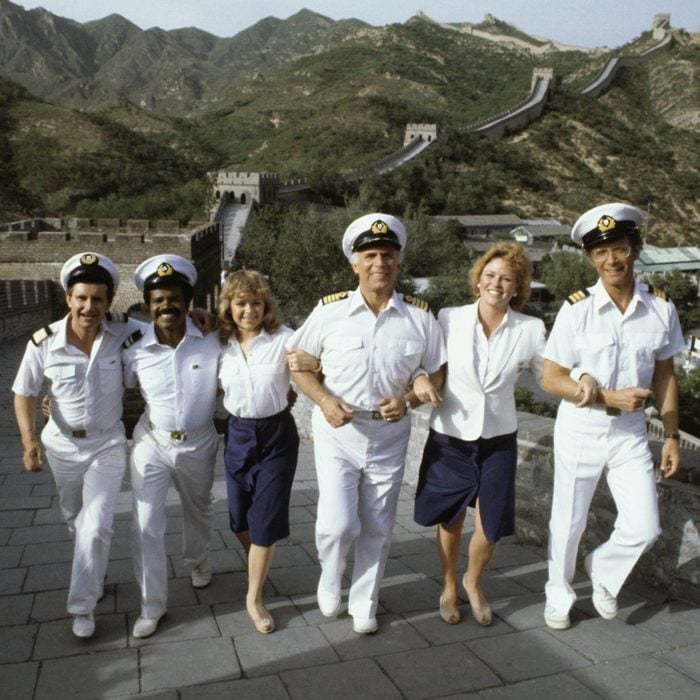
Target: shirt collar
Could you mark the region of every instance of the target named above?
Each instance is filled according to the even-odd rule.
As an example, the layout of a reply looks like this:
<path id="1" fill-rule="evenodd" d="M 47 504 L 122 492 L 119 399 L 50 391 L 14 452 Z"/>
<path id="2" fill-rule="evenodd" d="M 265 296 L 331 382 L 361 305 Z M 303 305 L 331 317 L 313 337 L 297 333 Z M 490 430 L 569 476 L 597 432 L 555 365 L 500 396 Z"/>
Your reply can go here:
<path id="1" fill-rule="evenodd" d="M 348 317 L 361 308 L 368 310 L 370 310 L 363 296 L 359 287 L 351 294 L 350 303 L 348 309 Z M 406 315 L 406 303 L 400 294 L 394 290 L 386 306 L 383 310 L 394 309 L 401 315 Z"/>
<path id="2" fill-rule="evenodd" d="M 599 278 L 597 282 L 591 289 L 593 296 L 596 311 L 602 310 L 607 304 L 614 308 L 616 306 Z M 630 313 L 634 311 L 637 305 L 641 303 L 648 307 L 650 306 L 649 294 L 645 293 L 648 288 L 646 284 L 641 284 L 635 281 L 633 295 L 626 313 Z"/>
<path id="3" fill-rule="evenodd" d="M 60 322 L 56 332 L 53 337 L 53 347 L 60 348 L 66 348 L 69 344 L 67 338 L 67 327 L 71 320 L 71 315 L 69 312 Z M 101 326 L 96 337 L 96 339 L 100 337 L 100 332 L 103 331 L 115 336 L 116 334 L 116 330 L 110 322 L 105 319 L 101 320 Z"/>

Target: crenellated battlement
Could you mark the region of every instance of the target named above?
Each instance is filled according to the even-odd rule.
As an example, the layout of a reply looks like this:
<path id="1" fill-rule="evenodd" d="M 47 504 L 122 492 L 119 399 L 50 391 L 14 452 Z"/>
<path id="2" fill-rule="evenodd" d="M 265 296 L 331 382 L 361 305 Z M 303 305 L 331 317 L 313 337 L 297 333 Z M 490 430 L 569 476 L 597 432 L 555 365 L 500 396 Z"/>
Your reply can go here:
<path id="1" fill-rule="evenodd" d="M 213 189 L 213 199 L 210 216 L 214 215 L 220 202 L 225 198 L 243 205 L 250 205 L 254 202 L 261 204 L 276 202 L 280 184 L 279 175 L 275 173 L 257 172 L 246 172 L 222 170 L 209 174 Z"/>
<path id="2" fill-rule="evenodd" d="M 434 142 L 437 138 L 437 124 L 423 123 L 408 123 L 406 126 L 404 141 L 403 145 L 405 146 L 409 145 L 412 141 L 419 139 L 428 142 Z"/>
<path id="3" fill-rule="evenodd" d="M 60 306 L 63 296 L 59 283 L 60 271 L 65 260 L 75 254 L 89 250 L 106 255 L 119 267 L 122 281 L 115 297 L 112 308 L 117 311 L 125 311 L 142 302 L 142 297 L 133 284 L 133 272 L 144 259 L 163 253 L 177 254 L 192 261 L 199 272 L 195 291 L 195 304 L 213 310 L 219 283 L 221 245 L 218 222 L 193 222 L 183 225 L 176 220 L 149 221 L 144 219 L 101 219 L 94 221 L 77 218 L 51 220 L 50 225 L 43 219 L 14 222 L 0 226 L 0 280 L 48 280 L 52 287 L 56 306 Z"/>

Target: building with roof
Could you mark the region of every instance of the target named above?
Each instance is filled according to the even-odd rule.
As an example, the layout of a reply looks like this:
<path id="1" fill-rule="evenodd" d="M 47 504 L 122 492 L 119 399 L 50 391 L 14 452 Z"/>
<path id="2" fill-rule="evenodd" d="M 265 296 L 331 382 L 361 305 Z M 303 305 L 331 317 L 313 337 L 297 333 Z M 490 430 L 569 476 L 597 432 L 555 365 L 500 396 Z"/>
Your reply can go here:
<path id="1" fill-rule="evenodd" d="M 635 273 L 637 277 L 657 273 L 665 273 L 675 271 L 679 271 L 691 278 L 698 287 L 700 297 L 700 247 L 674 247 L 662 248 L 645 244 L 635 265 Z"/>

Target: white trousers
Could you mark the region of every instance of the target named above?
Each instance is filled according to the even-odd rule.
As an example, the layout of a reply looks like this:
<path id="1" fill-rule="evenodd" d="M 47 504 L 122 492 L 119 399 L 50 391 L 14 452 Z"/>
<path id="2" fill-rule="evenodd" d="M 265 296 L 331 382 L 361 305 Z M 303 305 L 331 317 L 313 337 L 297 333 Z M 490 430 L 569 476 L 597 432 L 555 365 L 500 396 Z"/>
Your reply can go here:
<path id="1" fill-rule="evenodd" d="M 126 466 L 126 439 L 121 421 L 110 431 L 92 437 L 76 438 L 62 434 L 53 421 L 49 421 L 42 431 L 42 438 L 48 463 L 54 477 L 61 510 L 74 543 L 74 551 L 67 605 L 67 611 L 74 615 L 91 613 L 102 595 L 113 529 L 113 517 Z"/>
<path id="2" fill-rule="evenodd" d="M 410 417 L 394 423 L 364 419 L 355 419 L 341 428 L 331 428 L 317 407 L 312 416 L 316 468 L 319 490 L 316 529 L 316 542 L 321 569 L 321 585 L 329 593 L 340 595 L 342 576 L 345 570 L 350 547 L 354 542 L 354 564 L 348 603 L 349 615 L 368 619 L 376 614 L 379 588 L 383 575 L 391 541 L 410 430 Z"/>
<path id="3" fill-rule="evenodd" d="M 660 534 L 656 485 L 643 415 L 633 413 L 611 418 L 593 409 L 576 409 L 576 413 L 562 405 L 555 425 L 554 438 L 555 469 L 551 517 L 549 527 L 549 578 L 545 588 L 547 603 L 565 614 L 577 598 L 571 584 L 574 576 L 579 542 L 585 529 L 589 507 L 602 471 L 606 470 L 607 482 L 617 509 L 617 516 L 611 537 L 601 544 L 589 555 L 588 562 L 592 572 L 611 594 L 616 596 L 641 555 L 651 547 Z"/>
<path id="4" fill-rule="evenodd" d="M 164 432 L 147 430 L 147 420 L 142 416 L 134 431 L 130 465 L 131 480 L 134 500 L 133 525 L 133 557 L 135 577 L 141 589 L 142 603 L 142 617 L 157 618 L 166 612 L 168 567 L 165 543 L 167 517 L 166 498 L 171 482 L 178 492 L 183 512 L 183 556 L 186 565 L 194 566 L 207 559 L 211 535 L 212 506 L 211 490 L 213 482 L 218 438 L 214 428 L 185 441 L 171 440 Z"/>

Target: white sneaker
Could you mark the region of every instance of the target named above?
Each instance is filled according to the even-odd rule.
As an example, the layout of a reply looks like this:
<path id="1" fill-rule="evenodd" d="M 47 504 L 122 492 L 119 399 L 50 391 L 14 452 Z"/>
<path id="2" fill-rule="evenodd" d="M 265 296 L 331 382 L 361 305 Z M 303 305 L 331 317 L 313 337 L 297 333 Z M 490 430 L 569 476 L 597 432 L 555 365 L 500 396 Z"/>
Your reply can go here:
<path id="1" fill-rule="evenodd" d="M 95 625 L 93 613 L 81 615 L 75 615 L 72 627 L 72 631 L 75 636 L 79 638 L 89 638 L 95 633 Z"/>
<path id="2" fill-rule="evenodd" d="M 570 618 L 568 613 L 563 613 L 555 609 L 552 605 L 546 604 L 544 614 L 544 619 L 547 626 L 552 629 L 557 630 L 564 630 L 570 628 Z"/>
<path id="3" fill-rule="evenodd" d="M 378 625 L 376 617 L 364 618 L 353 617 L 353 630 L 359 634 L 374 634 L 378 629 Z"/>
<path id="4" fill-rule="evenodd" d="M 587 557 L 584 563 L 592 584 L 592 602 L 596 610 L 602 618 L 609 620 L 614 619 L 618 613 L 618 606 L 616 597 L 612 595 L 591 571 L 590 562 Z"/>
<path id="5" fill-rule="evenodd" d="M 195 588 L 204 588 L 210 584 L 212 577 L 212 572 L 210 564 L 208 560 L 205 561 L 191 568 L 191 576 L 192 586 Z"/>
<path id="6" fill-rule="evenodd" d="M 132 637 L 140 639 L 149 637 L 154 634 L 157 629 L 159 621 L 162 616 L 155 618 L 150 618 L 139 616 L 133 627 L 132 633 Z"/>
<path id="7" fill-rule="evenodd" d="M 336 617 L 340 608 L 341 600 L 341 596 L 339 595 L 330 593 L 324 590 L 320 579 L 317 590 L 317 600 L 320 611 L 326 617 Z"/>

